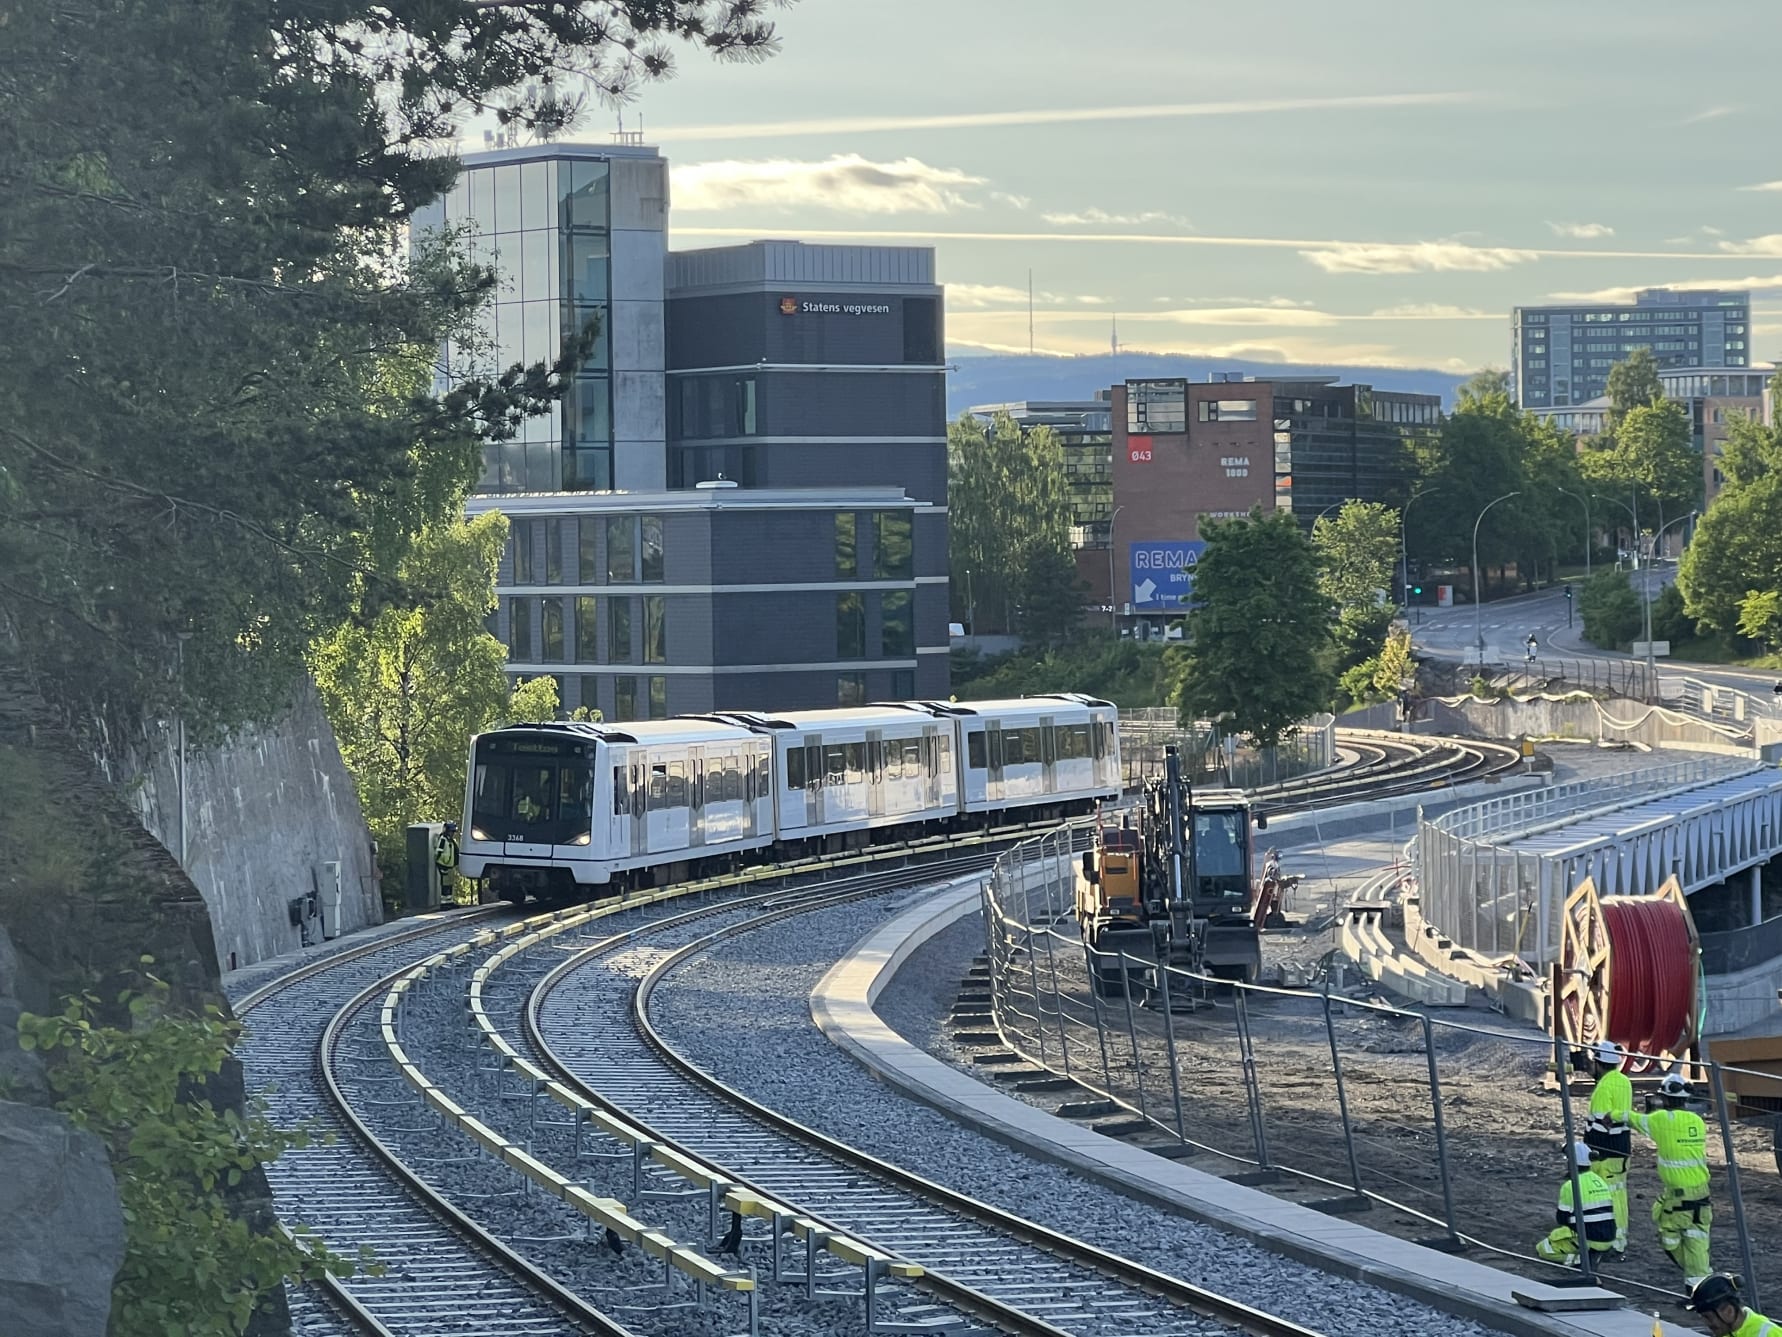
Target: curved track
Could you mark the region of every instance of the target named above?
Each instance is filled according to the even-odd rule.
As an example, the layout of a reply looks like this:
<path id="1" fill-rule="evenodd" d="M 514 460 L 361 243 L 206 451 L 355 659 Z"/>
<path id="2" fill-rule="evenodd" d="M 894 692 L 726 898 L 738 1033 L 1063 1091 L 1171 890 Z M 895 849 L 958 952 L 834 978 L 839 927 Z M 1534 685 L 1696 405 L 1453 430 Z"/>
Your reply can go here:
<path id="1" fill-rule="evenodd" d="M 1348 764 L 1252 791 L 1256 810 L 1268 816 L 1448 788 L 1508 771 L 1520 762 L 1520 752 L 1506 745 L 1476 740 L 1424 735 L 1396 735 L 1356 731 L 1338 731 L 1343 746 L 1355 759 Z"/>
<path id="2" fill-rule="evenodd" d="M 696 911 L 597 943 L 553 970 L 534 988 L 526 1007 L 526 1035 L 539 1058 L 565 1081 L 670 1143 L 724 1168 L 744 1183 L 929 1270 L 925 1281 L 939 1297 L 1004 1331 L 1035 1334 L 1177 1333 L 1190 1314 L 1205 1315 L 1258 1337 L 1313 1337 L 1309 1330 L 1206 1289 L 1181 1281 L 961 1195 L 782 1117 L 696 1069 L 669 1049 L 648 1021 L 650 993 L 672 967 L 716 940 L 869 891 L 826 892 L 768 905 L 711 933 L 701 921 L 717 911 Z M 637 962 L 654 962 L 633 988 Z"/>

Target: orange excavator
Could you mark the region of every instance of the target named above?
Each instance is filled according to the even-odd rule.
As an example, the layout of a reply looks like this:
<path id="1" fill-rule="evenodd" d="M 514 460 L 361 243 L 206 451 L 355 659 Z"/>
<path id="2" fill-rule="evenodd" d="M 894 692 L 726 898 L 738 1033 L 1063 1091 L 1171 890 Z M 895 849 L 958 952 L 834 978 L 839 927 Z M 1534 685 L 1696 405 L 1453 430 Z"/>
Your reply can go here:
<path id="1" fill-rule="evenodd" d="M 1254 981 L 1261 968 L 1260 930 L 1282 924 L 1280 898 L 1300 877 L 1281 875 L 1277 852 L 1268 850 L 1260 877 L 1253 876 L 1252 831 L 1266 828 L 1266 817 L 1253 813 L 1248 797 L 1236 789 L 1195 790 L 1183 781 L 1176 748 L 1166 748 L 1166 776 L 1147 783 L 1138 812 L 1099 829 L 1094 847 L 1085 852 L 1076 888 L 1076 914 L 1092 956 L 1099 988 L 1118 994 L 1137 961 L 1164 964 L 1228 979 Z M 1140 966 L 1137 973 L 1153 975 L 1151 967 Z"/>

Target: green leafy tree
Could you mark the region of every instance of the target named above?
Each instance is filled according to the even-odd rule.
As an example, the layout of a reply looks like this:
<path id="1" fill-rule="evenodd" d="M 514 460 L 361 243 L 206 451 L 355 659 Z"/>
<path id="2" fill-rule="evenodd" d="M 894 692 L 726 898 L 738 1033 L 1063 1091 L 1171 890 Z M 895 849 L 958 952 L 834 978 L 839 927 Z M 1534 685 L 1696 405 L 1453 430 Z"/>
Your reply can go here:
<path id="1" fill-rule="evenodd" d="M 1379 656 L 1373 683 L 1374 688 L 1383 695 L 1394 695 L 1406 687 L 1414 678 L 1415 666 L 1412 651 L 1412 638 L 1407 628 L 1399 627 L 1390 632 Z"/>
<path id="2" fill-rule="evenodd" d="M 1044 645 L 1061 641 L 1076 624 L 1082 601 L 1070 539 L 1072 511 L 1062 446 L 1050 428 L 1040 427 L 1024 433 L 1008 414 L 998 414 L 989 425 L 967 414 L 949 425 L 949 537 L 952 599 L 956 620 L 971 622 L 973 632 L 1017 632 L 1027 641 Z"/>
<path id="3" fill-rule="evenodd" d="M 1320 562 L 1320 586 L 1335 614 L 1333 638 L 1339 672 L 1367 659 L 1375 652 L 1395 614 L 1397 608 L 1388 601 L 1395 566 L 1398 535 L 1398 513 L 1385 505 L 1351 500 L 1332 515 L 1315 520 L 1312 538 Z"/>
<path id="4" fill-rule="evenodd" d="M 1728 633 L 1738 632 L 1741 608 L 1750 590 L 1782 590 L 1782 473 L 1766 473 L 1747 483 L 1729 484 L 1697 524 L 1695 535 L 1680 562 L 1677 582 L 1690 615 L 1715 630 Z"/>
<path id="5" fill-rule="evenodd" d="M 1738 414 L 1731 421 L 1716 464 L 1729 483 L 1735 486 L 1755 482 L 1764 475 L 1782 469 L 1782 425 L 1768 426 L 1750 415 Z M 1771 381 L 1772 394 L 1782 403 L 1782 375 Z"/>
<path id="6" fill-rule="evenodd" d="M 307 1132 L 275 1129 L 257 1105 L 243 1115 L 203 1094 L 223 1070 L 242 1028 L 212 1005 L 195 1017 L 170 1014 L 168 985 L 150 976 L 143 987 L 116 1000 L 130 1022 L 122 1028 L 99 1021 L 97 998 L 74 996 L 57 1016 L 22 1015 L 18 1026 L 20 1047 L 44 1053 L 57 1106 L 78 1126 L 99 1136 L 108 1151 L 126 1221 L 126 1255 L 114 1283 L 110 1331 L 120 1334 L 236 1334 L 244 1331 L 262 1294 L 286 1281 L 353 1273 L 353 1262 L 332 1253 L 305 1231 L 293 1240 L 279 1233 L 258 1233 L 232 1213 L 229 1195 L 247 1176 L 289 1149 L 309 1145 Z"/>
<path id="7" fill-rule="evenodd" d="M 1246 518 L 1209 522 L 1202 530 L 1207 546 L 1194 571 L 1194 606 L 1186 619 L 1186 642 L 1172 650 L 1173 702 L 1184 718 L 1224 719 L 1263 746 L 1273 746 L 1307 716 L 1327 706 L 1337 681 L 1325 662 L 1329 606 L 1321 584 L 1317 551 L 1292 516 L 1283 510 L 1264 514 L 1258 507 Z"/>
<path id="8" fill-rule="evenodd" d="M 309 661 L 346 762 L 354 776 L 369 826 L 383 849 L 400 850 L 407 825 L 457 815 L 465 792 L 468 738 L 507 719 L 553 719 L 558 705 L 555 680 L 540 676 L 509 689 L 504 646 L 486 631 L 484 621 L 496 605 L 495 574 L 510 526 L 498 511 L 474 519 L 437 524 L 422 532 L 400 571 L 404 587 L 424 593 L 424 603 L 385 606 L 368 620 L 346 623 L 314 644 Z"/>
<path id="9" fill-rule="evenodd" d="M 1635 409 L 1663 401 L 1664 397 L 1656 360 L 1649 348 L 1638 348 L 1611 368 L 1607 380 L 1607 396 L 1610 402 L 1609 419 L 1611 432 L 1615 431 L 1630 412 Z"/>
<path id="10" fill-rule="evenodd" d="M 1597 572 L 1583 586 L 1579 602 L 1584 637 L 1599 647 L 1614 648 L 1626 645 L 1641 633 L 1644 618 L 1641 602 L 1625 572 L 1605 569 Z"/>
<path id="11" fill-rule="evenodd" d="M 1740 634 L 1763 645 L 1772 652 L 1782 648 L 1782 591 L 1771 589 L 1762 591 L 1750 590 L 1740 605 L 1738 628 Z"/>
<path id="12" fill-rule="evenodd" d="M 1687 613 L 1682 593 L 1676 583 L 1669 583 L 1653 601 L 1651 612 L 1653 639 L 1676 642 L 1689 638 L 1695 634 L 1695 621 Z"/>
<path id="13" fill-rule="evenodd" d="M 1475 373 L 1456 388 L 1456 403 L 1485 401 L 1494 397 L 1510 398 L 1512 385 L 1510 373 L 1505 368 L 1487 367 Z"/>

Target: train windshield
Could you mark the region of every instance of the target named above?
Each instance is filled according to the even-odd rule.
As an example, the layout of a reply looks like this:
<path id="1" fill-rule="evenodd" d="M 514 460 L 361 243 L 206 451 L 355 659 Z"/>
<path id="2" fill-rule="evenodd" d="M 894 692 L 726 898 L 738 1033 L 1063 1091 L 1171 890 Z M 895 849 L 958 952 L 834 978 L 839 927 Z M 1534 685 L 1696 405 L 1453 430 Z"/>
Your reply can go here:
<path id="1" fill-rule="evenodd" d="M 592 744 L 578 740 L 561 740 L 547 737 L 496 735 L 478 740 L 472 781 L 471 836 L 485 840 L 564 844 L 590 832 L 593 781 Z"/>
<path id="2" fill-rule="evenodd" d="M 1242 811 L 1196 811 L 1193 816 L 1196 901 L 1219 903 L 1217 908 L 1241 913 L 1247 906 L 1249 887 L 1247 825 Z"/>

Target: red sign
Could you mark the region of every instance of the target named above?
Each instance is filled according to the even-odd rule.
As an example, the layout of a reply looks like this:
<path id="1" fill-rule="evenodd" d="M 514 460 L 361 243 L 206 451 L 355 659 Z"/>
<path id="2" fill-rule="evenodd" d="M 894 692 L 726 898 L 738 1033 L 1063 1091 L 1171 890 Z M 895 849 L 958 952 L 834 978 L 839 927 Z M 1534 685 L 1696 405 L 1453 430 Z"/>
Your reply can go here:
<path id="1" fill-rule="evenodd" d="M 1148 435 L 1138 436 L 1128 436 L 1128 448 L 1129 462 L 1136 463 L 1152 462 L 1153 454 L 1153 437 Z"/>

